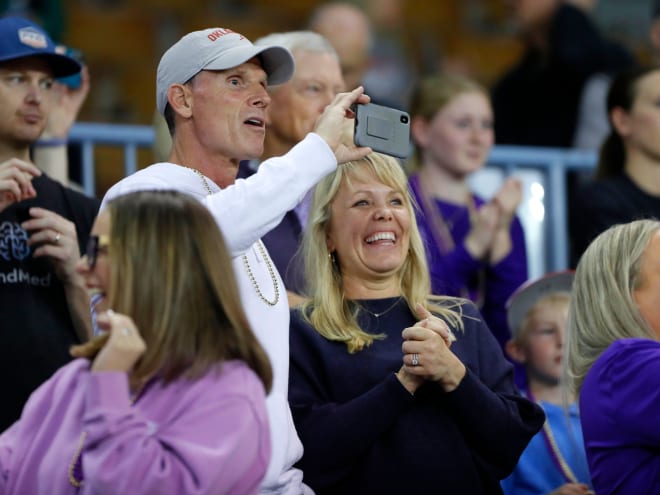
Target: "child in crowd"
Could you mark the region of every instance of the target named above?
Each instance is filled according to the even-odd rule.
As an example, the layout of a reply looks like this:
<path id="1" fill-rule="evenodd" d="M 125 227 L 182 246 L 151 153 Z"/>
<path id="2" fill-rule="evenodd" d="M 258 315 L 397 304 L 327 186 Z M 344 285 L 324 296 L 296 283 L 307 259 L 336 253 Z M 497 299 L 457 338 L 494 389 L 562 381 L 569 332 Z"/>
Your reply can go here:
<path id="1" fill-rule="evenodd" d="M 506 351 L 513 360 L 522 364 L 526 375 L 527 387 L 524 391 L 529 398 L 538 402 L 544 410 L 547 418 L 542 430 L 533 437 L 512 474 L 501 483 L 506 495 L 575 495 L 592 493 L 577 407 L 571 398 L 568 410 L 562 405 L 565 394 L 561 380 L 561 363 L 570 297 L 570 291 L 574 276 L 572 270 L 548 274 L 541 278 L 524 284 L 513 294 L 507 303 L 507 317 L 512 337 L 506 346 Z"/>

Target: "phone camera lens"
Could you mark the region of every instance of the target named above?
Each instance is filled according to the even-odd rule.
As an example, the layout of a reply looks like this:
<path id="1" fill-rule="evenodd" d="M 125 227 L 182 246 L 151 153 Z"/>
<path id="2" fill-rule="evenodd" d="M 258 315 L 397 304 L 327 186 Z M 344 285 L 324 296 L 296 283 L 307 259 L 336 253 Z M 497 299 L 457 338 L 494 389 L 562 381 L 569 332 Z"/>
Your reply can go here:
<path id="1" fill-rule="evenodd" d="M 408 116 L 402 115 L 400 118 L 401 123 L 406 124 L 408 123 Z"/>

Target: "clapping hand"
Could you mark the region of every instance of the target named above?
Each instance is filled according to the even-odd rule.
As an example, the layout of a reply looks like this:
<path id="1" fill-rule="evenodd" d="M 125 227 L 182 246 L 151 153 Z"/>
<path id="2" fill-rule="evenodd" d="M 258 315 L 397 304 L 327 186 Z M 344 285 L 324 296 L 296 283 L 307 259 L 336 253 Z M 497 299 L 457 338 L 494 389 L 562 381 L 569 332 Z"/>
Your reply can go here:
<path id="1" fill-rule="evenodd" d="M 489 254 L 500 219 L 500 212 L 497 203 L 490 202 L 481 206 L 471 220 L 471 227 L 464 242 L 465 247 L 469 254 L 475 259 L 481 260 Z"/>
<path id="2" fill-rule="evenodd" d="M 499 219 L 498 228 L 506 229 L 508 231 L 517 209 L 522 199 L 522 183 L 518 178 L 510 177 L 504 182 L 502 186 L 495 195 L 492 201 L 499 206 Z"/>
<path id="3" fill-rule="evenodd" d="M 522 185 L 519 179 L 511 177 L 506 180 L 491 201 L 481 206 L 473 217 L 471 227 L 465 240 L 464 245 L 469 254 L 475 259 L 486 259 L 492 264 L 496 263 L 509 253 L 511 249 L 510 227 L 522 198 Z"/>
<path id="4" fill-rule="evenodd" d="M 459 385 L 466 373 L 466 369 L 463 364 L 450 349 L 451 344 L 455 339 L 449 328 L 443 320 L 433 315 L 420 304 L 416 304 L 416 310 L 421 319 L 414 326 L 404 329 L 402 336 L 404 340 L 402 346 L 404 370 L 408 374 L 427 380 L 439 382 L 445 391 L 452 391 Z"/>
<path id="5" fill-rule="evenodd" d="M 422 319 L 417 322 L 415 326 L 418 326 L 431 329 L 440 335 L 448 348 L 457 339 L 449 328 L 444 320 L 441 319 L 434 315 L 418 302 L 415 306 L 416 313 Z"/>

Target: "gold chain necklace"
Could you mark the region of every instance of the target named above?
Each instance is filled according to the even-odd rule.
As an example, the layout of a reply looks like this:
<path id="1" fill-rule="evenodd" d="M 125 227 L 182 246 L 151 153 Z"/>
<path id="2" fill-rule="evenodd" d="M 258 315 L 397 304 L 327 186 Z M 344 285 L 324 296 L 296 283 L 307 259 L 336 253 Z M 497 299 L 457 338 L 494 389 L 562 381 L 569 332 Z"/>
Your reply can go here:
<path id="1" fill-rule="evenodd" d="M 85 441 L 87 437 L 87 432 L 83 431 L 80 437 L 78 446 L 74 454 L 68 467 L 68 478 L 71 485 L 77 488 L 82 487 L 84 483 L 84 479 L 78 479 L 76 476 L 76 470 L 84 445 Z"/>
<path id="2" fill-rule="evenodd" d="M 543 428 L 547 441 L 554 454 L 557 461 L 561 469 L 563 476 L 570 482 L 575 483 L 579 483 L 578 479 L 563 456 L 557 444 L 548 421 L 547 418 L 544 423 Z"/>
<path id="3" fill-rule="evenodd" d="M 547 417 L 543 425 L 543 432 L 542 434 L 552 460 L 558 468 L 566 481 L 573 483 L 579 483 L 577 477 L 562 454 L 558 446 L 550 425 L 549 419 Z M 526 390 L 527 397 L 540 405 L 540 401 L 537 400 L 532 393 L 531 387 Z"/>
<path id="4" fill-rule="evenodd" d="M 274 290 L 274 299 L 271 301 L 264 296 L 250 266 L 247 256 L 243 253 L 242 257 L 242 261 L 252 285 L 260 299 L 269 306 L 275 306 L 279 301 L 280 294 L 279 287 L 273 266 L 269 256 L 261 240 L 257 240 L 257 246 L 261 255 L 264 260 L 272 282 Z M 189 167 L 185 167 L 196 173 L 202 181 L 204 187 L 209 195 L 213 194 L 205 176 L 198 170 Z"/>

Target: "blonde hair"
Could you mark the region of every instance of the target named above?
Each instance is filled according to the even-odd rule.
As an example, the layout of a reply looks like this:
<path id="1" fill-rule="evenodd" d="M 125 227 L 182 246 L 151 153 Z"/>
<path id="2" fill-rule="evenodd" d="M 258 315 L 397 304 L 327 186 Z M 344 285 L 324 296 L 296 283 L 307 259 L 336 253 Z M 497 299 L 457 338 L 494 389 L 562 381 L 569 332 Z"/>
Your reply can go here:
<path id="1" fill-rule="evenodd" d="M 196 198 L 174 191 L 141 191 L 120 196 L 108 203 L 111 224 L 108 254 L 110 263 L 110 287 L 108 301 L 113 310 L 132 317 L 146 345 L 146 350 L 131 374 L 131 384 L 140 383 L 157 374 L 167 383 L 180 377 L 197 378 L 214 366 L 228 359 L 242 359 L 261 379 L 268 391 L 272 382 L 272 372 L 268 358 L 252 331 L 242 307 L 229 253 L 220 230 L 209 211 Z M 94 350 L 91 345 L 86 357 L 93 357 Z"/>
<path id="2" fill-rule="evenodd" d="M 660 222 L 653 220 L 639 220 L 609 228 L 598 236 L 590 245 L 582 256 L 576 271 L 569 312 L 564 364 L 564 373 L 569 391 L 578 396 L 586 375 L 596 359 L 616 340 L 628 338 L 658 339 L 641 314 L 632 294 L 642 283 L 640 270 L 644 253 L 652 237 L 660 228 Z"/>
<path id="3" fill-rule="evenodd" d="M 302 250 L 307 278 L 307 295 L 311 298 L 300 308 L 304 317 L 325 339 L 346 343 L 349 353 L 357 352 L 370 345 L 374 339 L 383 339 L 383 335 L 373 335 L 362 330 L 357 323 L 357 307 L 344 298 L 342 274 L 328 249 L 326 242 L 331 216 L 332 203 L 342 184 L 354 179 L 372 176 L 382 183 L 401 193 L 411 219 L 409 252 L 399 272 L 399 284 L 402 294 L 412 311 L 416 302 L 420 302 L 431 311 L 437 313 L 458 329 L 463 329 L 460 308 L 464 301 L 456 298 L 430 296 L 430 280 L 423 243 L 417 227 L 412 200 L 408 191 L 405 173 L 397 161 L 391 157 L 377 153 L 372 153 L 363 159 L 340 165 L 335 172 L 322 180 L 315 188 L 311 205 L 308 224 L 303 241 Z"/>
<path id="4" fill-rule="evenodd" d="M 473 80 L 457 74 L 444 73 L 423 78 L 417 85 L 412 96 L 410 108 L 411 119 L 420 118 L 426 121 L 431 121 L 437 113 L 458 96 L 465 93 L 481 93 L 490 101 L 489 92 L 481 85 Z M 421 149 L 415 142 L 415 153 L 407 165 L 410 170 L 418 169 L 421 164 Z"/>
<path id="5" fill-rule="evenodd" d="M 519 328 L 513 331 L 513 340 L 520 344 L 524 342 L 527 338 L 535 315 L 546 305 L 555 305 L 560 303 L 564 303 L 568 306 L 570 302 L 570 293 L 568 292 L 557 291 L 557 292 L 550 293 L 540 298 L 532 305 L 523 318 L 520 323 Z"/>

